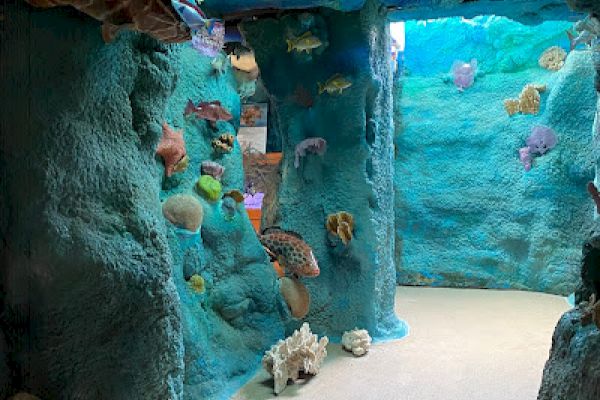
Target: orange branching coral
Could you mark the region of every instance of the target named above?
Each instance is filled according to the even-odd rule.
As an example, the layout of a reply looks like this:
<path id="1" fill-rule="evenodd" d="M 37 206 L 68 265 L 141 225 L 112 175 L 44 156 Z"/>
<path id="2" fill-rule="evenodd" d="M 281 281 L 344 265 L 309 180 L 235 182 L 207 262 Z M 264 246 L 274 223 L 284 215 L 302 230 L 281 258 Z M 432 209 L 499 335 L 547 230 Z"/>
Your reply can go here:
<path id="1" fill-rule="evenodd" d="M 112 41 L 120 29 L 129 29 L 145 33 L 157 39 L 167 43 L 180 43 L 191 39 L 190 31 L 179 18 L 176 12 L 172 7 L 170 0 L 37 0 L 25 0 L 33 6 L 45 8 L 70 5 L 82 12 L 102 22 L 102 36 L 106 42 Z"/>

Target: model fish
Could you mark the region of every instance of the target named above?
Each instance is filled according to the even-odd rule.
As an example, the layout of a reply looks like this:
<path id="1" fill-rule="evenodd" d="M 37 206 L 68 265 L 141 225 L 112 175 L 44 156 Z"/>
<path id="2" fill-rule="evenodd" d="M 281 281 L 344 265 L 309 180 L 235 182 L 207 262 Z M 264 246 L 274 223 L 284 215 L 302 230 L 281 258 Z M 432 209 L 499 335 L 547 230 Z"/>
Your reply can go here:
<path id="1" fill-rule="evenodd" d="M 329 94 L 337 93 L 341 95 L 344 90 L 352 86 L 352 82 L 351 82 L 345 78 L 340 74 L 336 74 L 323 84 L 319 82 L 318 85 L 318 90 L 319 94 L 326 92 Z"/>
<path id="2" fill-rule="evenodd" d="M 189 99 L 184 111 L 184 116 L 188 116 L 193 114 L 202 119 L 208 120 L 213 128 L 216 127 L 216 122 L 221 120 L 224 121 L 229 121 L 234 117 L 221 105 L 220 101 L 204 102 L 200 102 L 197 106 Z"/>
<path id="3" fill-rule="evenodd" d="M 578 33 L 574 34 L 568 30 L 567 33 L 570 43 L 570 51 L 574 50 L 578 45 L 583 44 L 591 45 L 591 43 L 594 39 L 600 35 L 600 21 L 595 17 L 590 15 L 584 19 L 578 22 L 574 25 L 574 29 Z"/>
<path id="4" fill-rule="evenodd" d="M 301 236 L 294 232 L 282 230 L 278 228 L 266 228 L 259 236 L 259 240 L 273 261 L 277 260 L 282 267 L 289 273 L 296 276 L 315 277 L 319 275 L 320 271 L 317 262 L 309 245 L 303 240 Z"/>
<path id="5" fill-rule="evenodd" d="M 288 39 L 287 42 L 288 48 L 288 52 L 295 50 L 299 52 L 306 51 L 309 55 L 313 49 L 319 48 L 322 44 L 320 39 L 312 34 L 312 32 L 308 31 L 302 35 L 296 38 Z"/>
<path id="6" fill-rule="evenodd" d="M 207 18 L 203 11 L 198 6 L 194 1 L 182 0 L 170 0 L 173 7 L 177 12 L 185 24 L 193 31 L 199 31 L 206 30 L 210 35 L 218 20 Z"/>

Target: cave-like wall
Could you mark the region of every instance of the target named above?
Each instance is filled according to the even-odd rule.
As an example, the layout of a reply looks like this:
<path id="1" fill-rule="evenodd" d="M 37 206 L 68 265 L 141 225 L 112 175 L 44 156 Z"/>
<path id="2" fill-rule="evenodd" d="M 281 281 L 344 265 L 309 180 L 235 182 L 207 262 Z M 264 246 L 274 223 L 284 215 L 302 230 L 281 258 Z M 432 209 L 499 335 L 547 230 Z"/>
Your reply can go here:
<path id="1" fill-rule="evenodd" d="M 161 170 L 153 155 L 161 130 L 162 115 L 177 72 L 170 66 L 178 52 L 141 35 L 129 34 L 109 46 L 103 44 L 98 23 L 71 9 L 38 11 L 21 2 L 5 6 L 2 45 L 1 189 L 2 206 L 1 294 L 3 344 L 9 375 L 2 376 L 0 398 L 20 388 L 44 399 L 177 399 L 183 394 L 183 338 L 178 296 L 171 274 L 171 257 L 159 200 Z"/>
<path id="2" fill-rule="evenodd" d="M 501 18 L 490 18 L 465 23 L 457 19 L 421 24 L 408 23 L 406 61 L 410 72 L 404 77 L 401 105 L 404 126 L 396 138 L 397 236 L 402 242 L 402 254 L 397 254 L 398 283 L 403 284 L 445 286 L 528 289 L 561 294 L 571 293 L 577 287 L 581 244 L 590 229 L 589 219 L 593 207 L 586 190 L 586 184 L 593 176 L 593 162 L 590 149 L 592 141 L 591 131 L 595 112 L 594 72 L 589 51 L 579 50 L 571 53 L 561 71 L 553 72 L 538 67 L 537 58 L 550 45 L 562 43 L 566 24 L 558 22 L 529 27 Z M 545 125 L 555 129 L 559 144 L 547 154 L 536 159 L 530 172 L 526 172 L 519 160 L 518 152 L 535 125 Z M 518 96 L 524 86 L 530 83 L 547 85 L 542 97 L 539 115 L 517 115 L 508 117 L 502 100 Z M 466 60 L 477 56 L 483 73 L 478 75 L 473 86 L 460 93 L 447 76 L 455 54 Z M 439 61 L 427 63 L 432 54 L 438 54 L 438 40 L 447 54 L 436 58 L 446 61 L 447 71 Z"/>
<path id="3" fill-rule="evenodd" d="M 224 132 L 235 133 L 239 121 L 240 101 L 230 68 L 221 76 L 212 69 L 210 59 L 198 55 L 189 45 L 163 45 L 144 35 L 123 32 L 111 45 L 102 41 L 99 23 L 72 9 L 34 10 L 22 2 L 5 6 L 2 37 L 2 108 L 0 200 L 1 317 L 0 398 L 22 390 L 46 399 L 212 399 L 228 397 L 259 365 L 263 351 L 284 334 L 280 314 L 286 315 L 271 266 L 241 205 L 232 220 L 225 220 L 221 201 L 207 203 L 192 189 L 200 174 L 200 162 L 211 158 L 222 163 L 227 170 L 223 178 L 224 190 L 243 188 L 241 153 L 236 143 L 234 152 L 218 157 L 209 144 L 214 136 Z M 174 193 L 191 193 L 203 203 L 205 217 L 200 235 L 177 229 L 164 219 L 160 203 Z M 187 172 L 165 179 L 162 160 L 155 153 L 164 121 L 184 131 L 190 163 Z M 189 97 L 195 102 L 219 100 L 235 115 L 232 124 L 220 123 L 214 132 L 205 121 L 183 121 L 183 110 Z M 197 293 L 188 282 L 191 274 L 201 275 L 207 284 L 204 293 Z"/>
<path id="4" fill-rule="evenodd" d="M 311 311 L 306 319 L 317 333 L 339 337 L 344 330 L 356 327 L 365 328 L 378 338 L 403 336 L 406 329 L 403 323 L 398 321 L 393 311 L 395 286 L 393 259 L 392 117 L 391 72 L 385 11 L 371 1 L 363 11 L 349 14 L 325 10 L 311 14 L 292 14 L 277 20 L 268 19 L 247 23 L 243 26 L 246 38 L 255 51 L 263 80 L 269 92 L 283 146 L 282 178 L 277 197 L 277 209 L 269 219 L 284 228 L 298 232 L 312 247 L 321 269 L 320 277 L 303 279 L 312 297 Z M 328 235 L 324 225 L 328 214 L 349 211 L 355 219 L 354 237 L 347 247 L 338 238 Z M 308 137 L 324 137 L 328 143 L 327 151 L 322 157 L 310 154 L 300 160 L 300 168 L 294 168 L 294 151 L 297 144 Z M 310 54 L 287 53 L 286 39 L 303 34 L 309 30 L 325 44 Z M 344 74 L 353 85 L 340 94 L 317 94 L 317 82 L 324 82 L 336 73 Z M 314 103 L 304 101 L 308 96 Z"/>
<path id="5" fill-rule="evenodd" d="M 264 351 L 283 336 L 282 316 L 285 308 L 279 293 L 275 272 L 261 245 L 242 205 L 238 205 L 232 219 L 224 207 L 223 200 L 208 201 L 197 193 L 195 185 L 200 175 L 200 164 L 206 160 L 216 161 L 226 168 L 221 180 L 223 193 L 233 189 L 243 190 L 244 175 L 240 147 L 236 141 L 232 153 L 221 154 L 214 151 L 210 142 L 224 133 L 236 134 L 239 125 L 240 99 L 236 91 L 237 83 L 230 68 L 226 68 L 222 74 L 213 69 L 210 58 L 200 55 L 188 44 L 183 44 L 177 64 L 178 76 L 176 87 L 167 104 L 165 118 L 176 130 L 183 130 L 190 162 L 186 171 L 163 179 L 160 197 L 163 201 L 175 194 L 190 194 L 200 201 L 204 210 L 204 219 L 200 233 L 196 234 L 168 225 L 169 244 L 173 255 L 173 276 L 181 301 L 185 365 L 184 398 L 189 400 L 225 398 L 239 387 L 260 365 L 260 359 Z M 183 111 L 189 98 L 196 102 L 217 100 L 235 116 L 230 122 L 217 122 L 217 129 L 212 129 L 207 121 L 183 117 Z M 189 283 L 190 275 L 201 275 L 205 282 L 205 293 L 197 293 Z"/>

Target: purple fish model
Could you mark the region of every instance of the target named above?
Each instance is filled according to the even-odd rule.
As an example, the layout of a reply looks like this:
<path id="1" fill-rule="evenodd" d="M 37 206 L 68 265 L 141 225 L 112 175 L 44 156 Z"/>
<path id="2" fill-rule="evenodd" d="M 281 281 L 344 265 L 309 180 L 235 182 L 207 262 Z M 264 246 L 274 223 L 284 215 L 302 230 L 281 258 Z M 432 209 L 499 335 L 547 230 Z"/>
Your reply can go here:
<path id="1" fill-rule="evenodd" d="M 266 228 L 259 236 L 259 240 L 274 262 L 276 259 L 286 272 L 296 276 L 305 277 L 315 277 L 319 275 L 320 271 L 317 262 L 309 245 L 303 240 L 301 236 L 294 232 L 282 230 L 278 228 Z"/>
<path id="2" fill-rule="evenodd" d="M 551 128 L 544 126 L 536 126 L 532 128 L 532 134 L 527 138 L 526 143 L 527 147 L 529 147 L 530 153 L 535 154 L 543 155 L 557 144 L 557 137 L 555 133 Z"/>
<path id="3" fill-rule="evenodd" d="M 455 61 L 452 67 L 451 72 L 453 76 L 453 82 L 460 92 L 469 87 L 473 85 L 476 72 L 477 72 L 477 59 L 472 59 L 469 64 L 462 61 Z"/>

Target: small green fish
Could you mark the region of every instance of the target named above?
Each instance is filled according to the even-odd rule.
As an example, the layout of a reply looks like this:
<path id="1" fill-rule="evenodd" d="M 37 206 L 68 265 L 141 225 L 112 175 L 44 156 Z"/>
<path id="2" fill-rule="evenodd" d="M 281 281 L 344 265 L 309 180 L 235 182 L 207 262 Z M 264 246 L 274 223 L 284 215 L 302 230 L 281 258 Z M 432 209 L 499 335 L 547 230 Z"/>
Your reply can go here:
<path id="1" fill-rule="evenodd" d="M 309 55 L 313 49 L 319 48 L 322 44 L 320 39 L 312 34 L 312 32 L 308 31 L 302 35 L 296 38 L 289 39 L 287 40 L 288 48 L 288 52 L 295 50 L 299 52 L 306 51 Z"/>
<path id="2" fill-rule="evenodd" d="M 345 78 L 340 74 L 336 74 L 333 76 L 323 84 L 319 82 L 318 87 L 319 94 L 326 92 L 329 94 L 337 93 L 341 95 L 344 90 L 352 86 L 352 82 L 351 82 Z"/>

